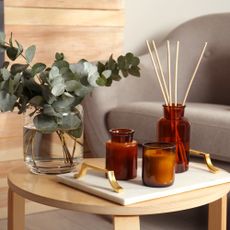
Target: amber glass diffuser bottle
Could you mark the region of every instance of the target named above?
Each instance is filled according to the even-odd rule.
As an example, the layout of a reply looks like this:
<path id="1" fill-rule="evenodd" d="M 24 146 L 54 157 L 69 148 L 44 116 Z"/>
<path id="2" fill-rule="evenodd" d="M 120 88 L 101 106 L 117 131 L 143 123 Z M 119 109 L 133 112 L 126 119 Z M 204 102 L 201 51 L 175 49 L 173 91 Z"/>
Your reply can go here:
<path id="1" fill-rule="evenodd" d="M 114 171 L 116 179 L 121 180 L 127 180 L 135 178 L 137 174 L 137 152 L 138 150 L 137 143 L 133 138 L 134 130 L 130 129 L 111 129 L 109 131 L 111 135 L 111 140 L 107 141 L 106 144 L 106 169 Z"/>
<path id="2" fill-rule="evenodd" d="M 158 125 L 158 140 L 161 142 L 174 142 L 176 145 L 176 173 L 183 172 L 187 170 L 188 170 L 189 164 L 189 159 L 190 137 L 190 125 L 188 121 L 184 116 L 184 114 L 185 106 L 180 105 L 179 103 L 176 107 L 175 105 L 169 106 L 163 105 L 164 115 L 164 117 L 159 120 Z"/>

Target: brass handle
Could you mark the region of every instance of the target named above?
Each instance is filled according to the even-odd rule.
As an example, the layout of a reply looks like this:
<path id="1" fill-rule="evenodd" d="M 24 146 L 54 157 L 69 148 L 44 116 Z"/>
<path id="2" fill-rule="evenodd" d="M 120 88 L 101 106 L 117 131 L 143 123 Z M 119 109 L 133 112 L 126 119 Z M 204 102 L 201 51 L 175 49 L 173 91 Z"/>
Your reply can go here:
<path id="1" fill-rule="evenodd" d="M 78 179 L 79 178 L 87 174 L 88 169 L 92 169 L 96 171 L 102 172 L 106 174 L 107 174 L 108 179 L 110 184 L 114 191 L 118 193 L 122 191 L 123 189 L 118 183 L 115 177 L 114 172 L 115 171 L 110 171 L 106 169 L 96 166 L 85 163 L 82 163 L 80 171 L 78 173 L 74 174 L 74 178 Z"/>
<path id="2" fill-rule="evenodd" d="M 191 149 L 190 148 L 190 152 L 192 155 L 199 156 L 205 157 L 204 158 L 205 162 L 209 170 L 213 173 L 217 173 L 219 170 L 218 168 L 214 166 L 211 160 L 210 155 L 211 154 L 207 153 Z"/>

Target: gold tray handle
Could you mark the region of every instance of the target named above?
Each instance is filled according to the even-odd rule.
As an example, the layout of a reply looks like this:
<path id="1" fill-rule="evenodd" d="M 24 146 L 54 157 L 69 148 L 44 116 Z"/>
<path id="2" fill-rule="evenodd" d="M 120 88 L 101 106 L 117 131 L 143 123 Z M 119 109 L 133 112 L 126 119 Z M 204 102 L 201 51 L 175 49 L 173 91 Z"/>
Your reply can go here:
<path id="1" fill-rule="evenodd" d="M 78 173 L 74 174 L 74 178 L 78 179 L 79 178 L 87 174 L 88 169 L 93 169 L 93 170 L 101 172 L 106 174 L 108 178 L 110 184 L 114 191 L 118 193 L 122 191 L 123 189 L 118 183 L 115 177 L 114 172 L 115 171 L 110 171 L 106 169 L 96 166 L 85 163 L 82 163 L 80 171 Z"/>
<path id="2" fill-rule="evenodd" d="M 190 154 L 192 155 L 204 157 L 205 162 L 209 170 L 213 173 L 216 173 L 220 170 L 214 166 L 211 160 L 210 155 L 209 153 L 206 153 L 199 151 L 191 149 L 190 150 Z"/>

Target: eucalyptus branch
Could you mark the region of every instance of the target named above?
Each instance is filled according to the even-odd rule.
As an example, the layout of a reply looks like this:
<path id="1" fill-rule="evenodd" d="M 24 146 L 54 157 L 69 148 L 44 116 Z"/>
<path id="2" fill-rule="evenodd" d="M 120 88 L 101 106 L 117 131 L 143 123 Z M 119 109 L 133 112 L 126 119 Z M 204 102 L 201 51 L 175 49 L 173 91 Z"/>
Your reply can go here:
<path id="1" fill-rule="evenodd" d="M 75 121 L 76 124 L 80 125 L 78 117 L 74 118 L 72 116 L 70 120 L 64 120 L 63 113 L 70 114 L 71 110 L 81 103 L 85 96 L 91 92 L 95 87 L 102 86 L 110 86 L 114 81 L 118 81 L 131 75 L 136 77 L 140 77 L 139 58 L 130 53 L 120 56 L 116 59 L 111 55 L 105 63 L 99 62 L 95 64 L 83 59 L 76 63 L 69 63 L 65 58 L 64 53 L 56 53 L 53 63 L 50 67 L 43 63 L 38 62 L 33 65 L 31 64 L 35 54 L 36 48 L 33 44 L 24 50 L 22 45 L 15 39 L 13 43 L 12 33 L 7 43 L 4 35 L 0 32 L 0 45 L 5 51 L 11 62 L 5 64 L 0 70 L 0 111 L 12 111 L 15 107 L 19 107 L 19 113 L 25 112 L 30 105 L 34 108 L 35 122 L 35 128 L 42 132 L 52 132 L 61 129 L 66 126 L 72 129 L 71 119 Z M 20 55 L 26 62 L 26 64 L 14 63 Z M 80 132 L 77 131 L 72 133 L 74 138 L 79 138 Z M 79 126 L 74 127 L 77 130 Z"/>
<path id="2" fill-rule="evenodd" d="M 73 164 L 73 159 L 70 153 L 65 140 L 64 133 L 63 131 L 59 130 L 56 131 L 56 132 L 58 135 L 62 143 L 63 153 L 64 153 L 64 157 L 68 163 Z"/>

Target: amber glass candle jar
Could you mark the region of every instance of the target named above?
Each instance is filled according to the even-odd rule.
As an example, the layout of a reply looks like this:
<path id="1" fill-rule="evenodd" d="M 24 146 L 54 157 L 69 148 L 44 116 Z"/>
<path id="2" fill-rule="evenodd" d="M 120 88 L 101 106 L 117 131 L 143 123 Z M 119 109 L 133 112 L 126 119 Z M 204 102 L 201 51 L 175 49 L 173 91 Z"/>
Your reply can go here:
<path id="1" fill-rule="evenodd" d="M 172 185 L 174 181 L 175 171 L 175 144 L 171 143 L 152 142 L 154 143 L 147 143 L 143 144 L 142 170 L 142 180 L 144 185 L 152 187 L 163 187 Z"/>
<path id="2" fill-rule="evenodd" d="M 190 138 L 190 125 L 188 121 L 184 116 L 184 114 L 185 106 L 180 105 L 179 103 L 176 107 L 175 105 L 169 106 L 163 105 L 164 115 L 165 116 L 161 118 L 158 123 L 158 140 L 161 142 L 174 142 L 176 145 L 176 172 L 179 173 L 188 170 L 189 164 L 189 160 Z"/>
<path id="3" fill-rule="evenodd" d="M 137 174 L 137 152 L 138 150 L 137 143 L 133 138 L 134 130 L 130 129 L 111 129 L 109 131 L 111 135 L 111 140 L 107 141 L 106 144 L 106 169 L 114 171 L 116 179 L 121 180 L 127 180 L 135 178 Z"/>

